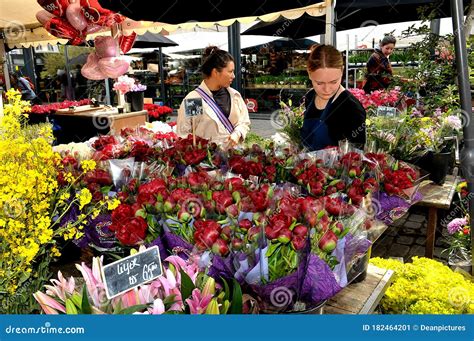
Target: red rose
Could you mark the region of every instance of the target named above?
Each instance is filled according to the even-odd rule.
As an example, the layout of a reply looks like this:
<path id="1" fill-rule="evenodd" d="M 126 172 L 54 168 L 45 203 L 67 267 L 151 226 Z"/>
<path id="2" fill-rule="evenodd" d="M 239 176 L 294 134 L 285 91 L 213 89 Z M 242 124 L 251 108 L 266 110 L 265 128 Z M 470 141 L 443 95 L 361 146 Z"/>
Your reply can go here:
<path id="1" fill-rule="evenodd" d="M 131 206 L 127 204 L 120 204 L 118 207 L 113 210 L 112 215 L 112 223 L 115 224 L 122 224 L 129 218 L 134 216 L 134 212 Z"/>

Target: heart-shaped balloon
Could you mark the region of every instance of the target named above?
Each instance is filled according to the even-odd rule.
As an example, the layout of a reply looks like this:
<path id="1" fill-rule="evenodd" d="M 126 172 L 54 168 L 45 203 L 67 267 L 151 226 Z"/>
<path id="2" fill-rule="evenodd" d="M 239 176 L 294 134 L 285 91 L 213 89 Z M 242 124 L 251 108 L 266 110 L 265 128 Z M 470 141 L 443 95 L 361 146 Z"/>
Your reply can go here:
<path id="1" fill-rule="evenodd" d="M 99 58 L 111 57 L 115 57 L 119 54 L 117 42 L 113 37 L 109 36 L 99 36 L 94 39 L 94 44 L 96 52 Z"/>
<path id="2" fill-rule="evenodd" d="M 116 78 L 124 74 L 128 71 L 129 67 L 129 63 L 120 57 L 109 57 L 100 59 L 98 63 L 103 74 L 110 78 Z"/>
<path id="3" fill-rule="evenodd" d="M 67 7 L 66 11 L 66 15 L 67 19 L 71 25 L 75 28 L 80 31 L 83 31 L 87 26 L 87 22 L 84 16 L 78 0 L 75 0 L 77 1 L 72 3 Z"/>
<path id="4" fill-rule="evenodd" d="M 84 41 L 84 40 L 80 32 L 73 27 L 65 20 L 61 18 L 57 17 L 53 17 L 52 19 L 45 24 L 45 29 L 50 33 L 56 37 L 64 39 L 68 39 L 72 45 L 78 45 Z"/>
<path id="5" fill-rule="evenodd" d="M 83 13 L 88 22 L 100 25 L 101 26 L 105 26 L 109 27 L 116 23 L 120 23 L 126 18 L 112 11 L 105 9 L 101 7 L 97 0 L 80 0 L 80 3 L 83 10 Z"/>
<path id="6" fill-rule="evenodd" d="M 103 27 L 99 25 L 95 24 L 88 24 L 86 29 L 86 33 L 87 35 L 90 34 L 95 33 L 101 30 Z"/>
<path id="7" fill-rule="evenodd" d="M 36 13 L 36 19 L 43 25 L 44 25 L 55 16 L 51 13 L 45 10 L 41 10 Z"/>
<path id="8" fill-rule="evenodd" d="M 81 73 L 85 78 L 93 80 L 101 80 L 107 78 L 103 73 L 98 63 L 99 59 L 96 53 L 90 53 L 88 56 L 86 64 L 84 64 L 81 70 Z"/>
<path id="9" fill-rule="evenodd" d="M 131 33 L 133 34 L 126 36 L 123 35 L 119 37 L 119 45 L 121 50 L 124 54 L 126 53 L 132 48 L 136 38 L 137 34 L 134 32 Z"/>
<path id="10" fill-rule="evenodd" d="M 60 17 L 64 15 L 69 4 L 69 0 L 37 0 L 38 4 L 46 10 L 56 16 Z"/>

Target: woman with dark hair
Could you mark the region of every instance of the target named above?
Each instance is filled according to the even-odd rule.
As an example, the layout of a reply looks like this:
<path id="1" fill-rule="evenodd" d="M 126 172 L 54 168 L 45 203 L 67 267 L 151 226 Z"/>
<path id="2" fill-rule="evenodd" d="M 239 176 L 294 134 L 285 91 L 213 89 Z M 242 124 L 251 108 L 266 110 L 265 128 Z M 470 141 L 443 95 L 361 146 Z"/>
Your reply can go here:
<path id="1" fill-rule="evenodd" d="M 204 79 L 199 86 L 185 97 L 178 111 L 177 126 L 177 133 L 181 136 L 186 136 L 193 131 L 191 114 L 196 113 L 195 107 L 199 107 L 201 112 L 194 118 L 194 129 L 196 136 L 211 140 L 226 147 L 232 147 L 243 142 L 250 128 L 250 121 L 246 105 L 239 92 L 229 86 L 235 77 L 234 72 L 235 67 L 233 58 L 229 53 L 214 46 L 208 46 L 204 52 L 201 68 Z M 202 102 L 202 107 L 198 106 L 198 101 Z M 194 108 L 186 111 L 186 106 Z"/>
<path id="2" fill-rule="evenodd" d="M 301 132 L 301 139 L 303 146 L 312 151 L 338 145 L 339 141 L 346 140 L 362 148 L 366 140 L 366 134 L 365 125 L 366 113 L 360 102 L 349 92 L 341 84 L 344 66 L 342 55 L 337 49 L 329 45 L 319 45 L 313 47 L 307 62 L 307 71 L 313 87 L 305 96 L 305 108 L 303 126 Z"/>
<path id="3" fill-rule="evenodd" d="M 395 47 L 396 42 L 396 38 L 392 36 L 385 36 L 379 43 L 380 48 L 376 48 L 374 52 L 369 59 L 367 63 L 367 71 L 363 88 L 366 93 L 370 93 L 376 90 L 388 88 L 392 78 L 393 72 L 389 58 Z"/>

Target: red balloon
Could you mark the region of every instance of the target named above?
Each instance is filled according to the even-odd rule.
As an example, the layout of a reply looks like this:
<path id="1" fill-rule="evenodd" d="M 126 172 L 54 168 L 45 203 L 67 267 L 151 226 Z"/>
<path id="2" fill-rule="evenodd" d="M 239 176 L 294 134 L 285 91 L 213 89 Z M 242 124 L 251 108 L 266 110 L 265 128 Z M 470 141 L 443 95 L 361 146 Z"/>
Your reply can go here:
<path id="1" fill-rule="evenodd" d="M 109 27 L 116 23 L 120 23 L 126 18 L 121 15 L 107 9 L 102 8 L 98 2 L 98 0 L 79 0 L 85 17 L 88 22 L 92 23 L 97 24 L 101 26 L 107 26 Z"/>
<path id="2" fill-rule="evenodd" d="M 57 37 L 63 39 L 68 39 L 72 45 L 77 45 L 81 44 L 84 40 L 79 31 L 73 27 L 65 20 L 61 18 L 55 17 L 49 21 L 45 24 L 45 28 L 48 32 Z"/>
<path id="3" fill-rule="evenodd" d="M 131 33 L 133 34 L 126 36 L 123 35 L 119 37 L 119 45 L 121 50 L 124 54 L 126 53 L 132 48 L 136 38 L 137 34 L 134 32 Z"/>
<path id="4" fill-rule="evenodd" d="M 55 16 L 49 12 L 45 10 L 41 10 L 36 13 L 36 17 L 39 22 L 43 25 L 44 25 Z"/>
<path id="5" fill-rule="evenodd" d="M 64 15 L 69 4 L 69 0 L 37 0 L 38 4 L 44 8 L 46 10 L 56 16 L 60 17 Z"/>

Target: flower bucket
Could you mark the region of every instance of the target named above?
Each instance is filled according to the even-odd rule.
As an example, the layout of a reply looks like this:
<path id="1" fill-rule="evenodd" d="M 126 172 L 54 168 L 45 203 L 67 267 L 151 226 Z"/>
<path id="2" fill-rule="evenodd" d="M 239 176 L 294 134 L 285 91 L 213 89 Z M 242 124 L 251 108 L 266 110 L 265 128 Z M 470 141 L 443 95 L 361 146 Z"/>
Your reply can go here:
<path id="1" fill-rule="evenodd" d="M 129 92 L 126 94 L 127 100 L 131 105 L 131 111 L 134 112 L 143 110 L 144 106 L 144 93 L 143 91 L 139 91 L 137 92 Z"/>

